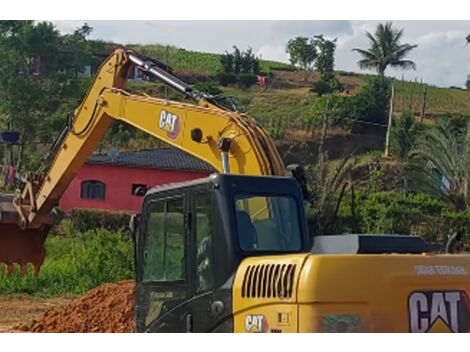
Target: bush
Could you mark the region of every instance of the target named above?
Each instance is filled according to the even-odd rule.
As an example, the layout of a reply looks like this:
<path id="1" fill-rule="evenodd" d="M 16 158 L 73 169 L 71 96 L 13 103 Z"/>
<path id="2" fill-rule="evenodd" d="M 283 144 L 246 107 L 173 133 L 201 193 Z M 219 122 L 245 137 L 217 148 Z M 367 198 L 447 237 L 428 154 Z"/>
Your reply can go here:
<path id="1" fill-rule="evenodd" d="M 406 157 L 412 146 L 414 138 L 419 132 L 423 127 L 417 123 L 415 117 L 409 112 L 404 112 L 400 117 L 394 120 L 394 124 L 391 131 L 391 149 L 393 154 L 401 158 Z"/>
<path id="2" fill-rule="evenodd" d="M 97 228 L 104 228 L 113 232 L 126 230 L 129 223 L 130 217 L 129 213 L 82 209 L 73 209 L 64 216 L 64 219 L 57 226 L 57 232 L 60 234 L 64 234 L 73 236 L 76 234 L 81 234 Z"/>
<path id="3" fill-rule="evenodd" d="M 372 130 L 377 130 L 379 134 L 385 136 L 386 130 L 385 126 L 388 120 L 390 92 L 390 85 L 387 80 L 379 77 L 374 77 L 367 80 L 367 81 L 362 87 L 359 93 L 353 98 L 356 112 L 356 118 L 358 122 L 355 123 L 352 130 L 357 133 L 363 133 Z"/>
<path id="4" fill-rule="evenodd" d="M 216 76 L 219 82 L 222 86 L 228 86 L 228 85 L 237 83 L 237 75 L 231 72 L 218 72 Z"/>
<path id="5" fill-rule="evenodd" d="M 241 73 L 240 75 L 239 73 L 238 80 L 239 86 L 243 88 L 247 88 L 257 83 L 258 80 L 257 75 L 250 73 Z"/>
<path id="6" fill-rule="evenodd" d="M 38 279 L 34 276 L 31 269 L 25 277 L 20 277 L 17 271 L 12 278 L 6 277 L 6 266 L 0 266 L 0 292 L 5 294 L 18 293 L 24 293 L 51 296 L 66 294 L 82 294 L 91 289 L 104 283 L 113 282 L 134 278 L 134 257 L 133 244 L 129 237 L 122 232 L 113 233 L 103 229 L 85 232 L 80 236 L 49 236 L 46 242 L 47 256 Z"/>
<path id="7" fill-rule="evenodd" d="M 372 192 L 368 189 L 356 190 L 354 217 L 351 210 L 351 199 L 349 195 L 345 197 L 340 209 L 337 227 L 338 233 L 345 233 L 351 231 L 353 220 L 356 226 L 355 230 L 360 233 L 381 234 L 393 234 L 418 235 L 422 237 L 433 246 L 443 249 L 449 237 L 457 231 L 461 231 L 465 234 L 464 238 L 463 249 L 470 250 L 470 209 L 463 212 L 458 212 L 450 208 L 446 203 L 439 199 L 423 193 L 412 194 L 400 191 Z"/>
<path id="8" fill-rule="evenodd" d="M 218 95 L 223 93 L 223 91 L 216 86 L 210 83 L 204 82 L 200 83 L 197 83 L 193 85 L 193 88 L 200 91 L 213 96 Z"/>
<path id="9" fill-rule="evenodd" d="M 355 116 L 355 109 L 354 102 L 351 97 L 332 95 L 320 97 L 314 100 L 307 123 L 310 130 L 315 130 L 321 128 L 325 114 L 328 110 L 328 125 L 331 127 L 335 127 L 339 126 L 346 129 L 350 129 Z"/>
<path id="10" fill-rule="evenodd" d="M 470 116 L 468 115 L 456 113 L 448 113 L 444 114 L 443 119 L 449 126 L 450 131 L 456 136 L 460 137 L 461 136 L 465 134 L 465 133 Z"/>
<path id="11" fill-rule="evenodd" d="M 340 92 L 344 90 L 343 85 L 335 78 L 337 77 L 333 77 L 332 79 L 328 81 L 323 79 L 321 79 L 318 81 L 314 82 L 311 91 L 318 94 L 320 96 L 331 93 L 336 92 Z"/>
<path id="12" fill-rule="evenodd" d="M 331 93 L 333 91 L 329 83 L 322 80 L 321 80 L 314 82 L 311 90 L 315 93 L 321 96 L 325 94 Z"/>

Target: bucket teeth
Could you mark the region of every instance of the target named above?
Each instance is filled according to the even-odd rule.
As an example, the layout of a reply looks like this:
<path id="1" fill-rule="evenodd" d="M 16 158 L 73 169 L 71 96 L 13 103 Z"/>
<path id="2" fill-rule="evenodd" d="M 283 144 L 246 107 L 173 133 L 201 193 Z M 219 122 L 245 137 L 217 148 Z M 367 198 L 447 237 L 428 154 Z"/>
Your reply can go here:
<path id="1" fill-rule="evenodd" d="M 23 277 L 27 274 L 28 264 L 31 264 L 34 270 L 34 274 L 37 278 L 45 258 L 45 252 L 44 243 L 49 229 L 34 229 L 22 230 L 15 224 L 6 224 L 0 223 L 0 264 L 6 264 L 7 268 L 6 273 L 9 278 L 13 277 L 17 265 L 19 274 Z"/>

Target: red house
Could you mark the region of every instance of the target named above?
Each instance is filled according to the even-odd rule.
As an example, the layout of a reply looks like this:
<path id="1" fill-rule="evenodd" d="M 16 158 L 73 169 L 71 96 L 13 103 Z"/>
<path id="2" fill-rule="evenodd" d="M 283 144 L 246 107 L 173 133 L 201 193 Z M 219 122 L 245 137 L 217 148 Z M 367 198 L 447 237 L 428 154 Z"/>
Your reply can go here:
<path id="1" fill-rule="evenodd" d="M 116 155 L 106 154 L 96 154 L 89 158 L 85 164 L 79 171 L 61 198 L 59 205 L 64 212 L 74 208 L 89 209 L 99 209 L 117 211 L 139 212 L 143 197 L 141 190 L 158 185 L 195 179 L 205 177 L 215 171 L 210 165 L 182 151 L 172 148 L 163 148 L 159 149 L 116 153 Z"/>

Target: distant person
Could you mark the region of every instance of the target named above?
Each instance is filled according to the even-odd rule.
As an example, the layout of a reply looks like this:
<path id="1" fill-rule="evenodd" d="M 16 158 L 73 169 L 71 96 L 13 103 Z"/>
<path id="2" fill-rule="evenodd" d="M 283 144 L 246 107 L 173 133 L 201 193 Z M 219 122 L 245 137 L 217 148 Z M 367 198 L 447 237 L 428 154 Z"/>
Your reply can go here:
<path id="1" fill-rule="evenodd" d="M 260 87 L 264 90 L 266 89 L 267 77 L 259 75 L 258 76 L 258 83 Z"/>

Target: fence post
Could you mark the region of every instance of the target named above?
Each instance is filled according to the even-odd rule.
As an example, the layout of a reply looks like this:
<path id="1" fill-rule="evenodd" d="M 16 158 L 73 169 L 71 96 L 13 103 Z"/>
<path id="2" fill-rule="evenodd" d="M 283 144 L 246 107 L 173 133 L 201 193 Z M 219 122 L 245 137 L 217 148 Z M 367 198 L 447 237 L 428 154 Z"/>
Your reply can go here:
<path id="1" fill-rule="evenodd" d="M 388 157 L 389 155 L 389 147 L 390 135 L 392 123 L 392 119 L 394 106 L 393 107 L 394 99 L 394 84 L 392 81 L 391 95 L 390 100 L 389 117 L 388 122 L 386 135 L 385 148 L 384 157 Z"/>
<path id="2" fill-rule="evenodd" d="M 426 105 L 427 99 L 427 88 L 425 85 L 423 88 L 423 94 L 421 107 L 420 118 L 420 122 L 422 123 L 424 118 Z"/>

